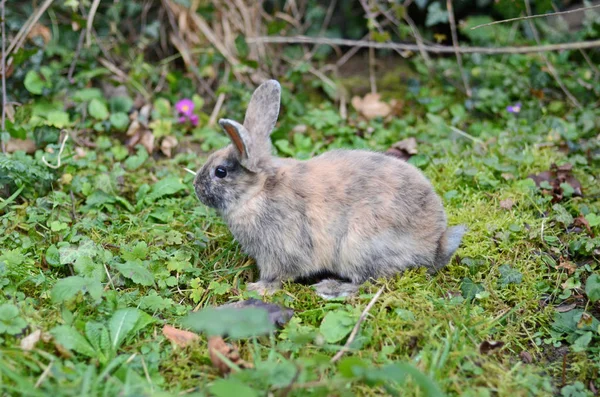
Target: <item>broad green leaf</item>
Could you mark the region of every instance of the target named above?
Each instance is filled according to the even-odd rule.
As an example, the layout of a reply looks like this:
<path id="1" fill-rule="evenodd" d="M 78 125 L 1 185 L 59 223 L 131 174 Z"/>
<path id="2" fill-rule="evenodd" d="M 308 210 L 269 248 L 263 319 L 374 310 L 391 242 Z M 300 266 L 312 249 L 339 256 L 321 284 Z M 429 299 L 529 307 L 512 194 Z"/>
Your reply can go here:
<path id="1" fill-rule="evenodd" d="M 588 332 L 585 332 L 574 341 L 572 346 L 574 351 L 577 352 L 582 352 L 586 350 L 586 349 L 589 345 L 592 339 L 593 333 L 590 331 L 586 331 Z"/>
<path id="2" fill-rule="evenodd" d="M 91 321 L 87 321 L 85 328 L 85 334 L 87 339 L 92 346 L 95 351 L 99 353 L 106 354 L 110 351 L 110 345 L 111 347 L 109 332 L 105 325 L 101 323 Z"/>
<path id="3" fill-rule="evenodd" d="M 111 340 L 111 346 L 113 350 L 118 349 L 126 337 L 133 333 L 136 327 L 136 323 L 142 318 L 142 311 L 132 308 L 125 309 L 120 309 L 114 313 L 109 323 L 109 328 Z"/>
<path id="4" fill-rule="evenodd" d="M 500 277 L 500 285 L 504 287 L 510 284 L 520 284 L 522 280 L 522 274 L 517 270 L 513 268 L 509 264 L 505 264 L 499 267 Z"/>
<path id="5" fill-rule="evenodd" d="M 368 368 L 372 366 L 372 364 L 359 357 L 353 356 L 348 356 L 339 361 L 338 368 L 341 375 L 347 378 L 354 378 L 363 370 Z"/>
<path id="6" fill-rule="evenodd" d="M 32 94 L 41 95 L 44 89 L 50 85 L 40 73 L 34 70 L 29 70 L 25 76 L 24 85 L 27 90 Z"/>
<path id="7" fill-rule="evenodd" d="M 138 259 L 142 260 L 147 258 L 148 252 L 148 247 L 145 241 L 139 241 L 136 245 L 131 248 L 127 247 L 122 248 L 120 252 L 123 259 L 127 261 L 132 261 Z"/>
<path id="8" fill-rule="evenodd" d="M 427 9 L 427 15 L 425 23 L 426 26 L 429 27 L 442 23 L 448 22 L 448 15 L 449 17 L 448 11 L 442 9 L 439 2 L 432 2 Z"/>
<path id="9" fill-rule="evenodd" d="M 256 391 L 248 386 L 242 383 L 238 380 L 233 378 L 227 379 L 220 379 L 214 382 L 209 388 L 211 395 L 218 397 L 258 397 L 260 394 Z"/>
<path id="10" fill-rule="evenodd" d="M 283 388 L 290 384 L 294 379 L 298 370 L 298 368 L 290 361 L 285 360 L 281 361 L 268 360 L 266 361 L 260 361 L 256 366 L 256 370 L 261 378 L 268 379 L 270 386 L 277 388 Z"/>
<path id="11" fill-rule="evenodd" d="M 137 150 L 136 154 L 128 157 L 125 161 L 125 168 L 130 171 L 133 171 L 137 169 L 147 160 L 149 156 L 145 148 L 141 145 L 137 145 Z"/>
<path id="12" fill-rule="evenodd" d="M 154 284 L 154 277 L 152 273 L 146 268 L 144 262 L 138 259 L 134 260 L 131 260 L 121 264 L 114 265 L 121 273 L 125 277 L 131 279 L 134 283 L 146 286 L 150 286 Z"/>
<path id="13" fill-rule="evenodd" d="M 481 284 L 475 283 L 469 278 L 463 278 L 461 286 L 461 291 L 463 298 L 468 299 L 474 299 L 478 293 L 485 291 L 485 288 Z"/>
<path id="14" fill-rule="evenodd" d="M 586 215 L 585 214 L 585 218 L 588 222 L 590 226 L 591 227 L 595 227 L 600 225 L 600 215 L 598 215 L 594 213 L 590 213 Z"/>
<path id="15" fill-rule="evenodd" d="M 76 245 L 62 247 L 58 250 L 60 257 L 60 265 L 70 264 L 74 263 L 80 256 L 89 256 L 91 257 L 96 254 L 97 248 L 94 242 L 90 240 L 82 240 L 78 246 L 74 246 Z"/>
<path id="16" fill-rule="evenodd" d="M 346 337 L 350 332 L 354 326 L 356 319 L 351 314 L 344 310 L 335 310 L 327 313 L 320 326 L 320 332 L 328 343 L 337 343 Z"/>
<path id="17" fill-rule="evenodd" d="M 594 273 L 587 278 L 586 284 L 585 288 L 586 294 L 591 302 L 595 302 L 600 300 L 600 276 Z"/>
<path id="18" fill-rule="evenodd" d="M 73 266 L 74 269 L 77 274 L 86 278 L 95 279 L 102 282 L 105 278 L 106 274 L 103 264 L 100 263 L 94 260 L 89 256 L 85 255 L 86 256 L 80 256 L 75 262 Z"/>
<path id="19" fill-rule="evenodd" d="M 79 102 L 87 102 L 93 99 L 102 99 L 103 95 L 101 90 L 97 88 L 84 88 L 74 92 L 73 96 L 73 100 Z"/>
<path id="20" fill-rule="evenodd" d="M 146 198 L 146 202 L 151 203 L 162 197 L 172 195 L 186 189 L 188 187 L 181 182 L 180 178 L 172 176 L 163 179 L 152 185 L 150 192 Z"/>
<path id="21" fill-rule="evenodd" d="M 70 118 L 68 113 L 63 111 L 51 111 L 46 115 L 47 120 L 46 124 L 58 128 L 64 128 L 70 126 L 71 124 Z"/>
<path id="22" fill-rule="evenodd" d="M 126 96 L 117 96 L 110 98 L 109 102 L 110 108 L 111 113 L 122 113 L 126 115 L 130 111 L 133 106 L 133 100 Z"/>
<path id="23" fill-rule="evenodd" d="M 6 333 L 12 335 L 19 334 L 27 326 L 27 322 L 22 318 L 21 319 L 20 314 L 18 308 L 14 305 L 10 303 L 5 303 L 0 306 L 0 334 Z"/>
<path id="24" fill-rule="evenodd" d="M 203 332 L 210 336 L 222 336 L 227 335 L 233 339 L 246 338 L 270 333 L 274 330 L 274 326 L 269 320 L 269 316 L 267 310 L 255 307 L 239 308 L 215 308 L 209 307 L 190 314 L 182 320 L 182 325 L 197 332 Z"/>
<path id="25" fill-rule="evenodd" d="M 130 120 L 126 113 L 121 112 L 111 113 L 109 120 L 114 129 L 118 131 L 124 131 L 128 126 L 130 122 Z"/>
<path id="26" fill-rule="evenodd" d="M 51 298 L 54 303 L 60 303 L 71 299 L 77 295 L 80 292 L 85 294 L 87 292 L 96 302 L 101 298 L 103 291 L 102 285 L 99 280 L 85 278 L 78 276 L 71 276 L 69 277 L 58 280 L 52 289 L 50 293 Z"/>
<path id="27" fill-rule="evenodd" d="M 46 251 L 46 257 L 45 255 L 46 263 L 47 263 L 52 266 L 63 266 L 60 262 L 60 256 L 59 251 L 55 244 L 51 244 Z"/>
<path id="28" fill-rule="evenodd" d="M 73 350 L 81 354 L 92 358 L 96 356 L 96 352 L 93 347 L 84 336 L 79 333 L 73 326 L 62 325 L 53 328 L 50 332 L 54 337 L 57 342 L 69 350 Z"/>
<path id="29" fill-rule="evenodd" d="M 88 111 L 91 116 L 97 120 L 106 120 L 109 116 L 109 112 L 107 107 L 105 103 L 99 99 L 95 98 L 89 102 L 88 107 Z"/>

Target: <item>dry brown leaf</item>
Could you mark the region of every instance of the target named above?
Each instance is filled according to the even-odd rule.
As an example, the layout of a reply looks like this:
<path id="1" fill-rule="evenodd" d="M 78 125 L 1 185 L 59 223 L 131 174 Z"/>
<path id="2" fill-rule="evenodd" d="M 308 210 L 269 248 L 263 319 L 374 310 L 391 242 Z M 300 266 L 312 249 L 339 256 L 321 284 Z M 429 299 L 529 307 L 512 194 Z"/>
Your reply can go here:
<path id="1" fill-rule="evenodd" d="M 418 153 L 417 146 L 417 140 L 413 137 L 409 137 L 393 144 L 385 153 L 401 159 L 405 161 L 409 160 L 412 156 Z"/>
<path id="2" fill-rule="evenodd" d="M 584 227 L 590 236 L 594 239 L 595 235 L 592 230 L 589 224 L 589 221 L 585 218 L 583 214 L 579 214 L 581 215 L 574 219 L 573 226 L 578 227 Z"/>
<path id="3" fill-rule="evenodd" d="M 354 96 L 351 101 L 353 107 L 362 115 L 369 120 L 373 119 L 377 117 L 386 117 L 391 113 L 392 107 L 388 104 L 380 100 L 380 94 L 369 93 L 363 98 L 357 97 L 359 96 Z"/>
<path id="4" fill-rule="evenodd" d="M 570 304 L 566 304 L 555 307 L 554 310 L 560 313 L 568 312 L 569 311 L 573 310 L 576 306 L 575 302 Z"/>
<path id="5" fill-rule="evenodd" d="M 511 210 L 514 204 L 514 201 L 511 199 L 510 198 L 500 201 L 500 208 L 507 210 Z"/>
<path id="6" fill-rule="evenodd" d="M 525 351 L 523 351 L 520 353 L 520 357 L 523 363 L 528 364 L 532 363 L 534 361 L 532 356 L 529 352 Z"/>
<path id="7" fill-rule="evenodd" d="M 172 342 L 176 344 L 180 347 L 185 347 L 199 339 L 198 335 L 192 332 L 178 329 L 173 327 L 169 325 L 165 325 L 162 331 L 163 335 Z"/>
<path id="8" fill-rule="evenodd" d="M 580 329 L 585 327 L 589 327 L 591 326 L 593 321 L 593 317 L 589 314 L 584 312 L 585 313 L 582 313 L 581 317 L 578 323 L 577 324 L 577 328 Z"/>
<path id="9" fill-rule="evenodd" d="M 21 340 L 20 345 L 21 349 L 27 351 L 32 351 L 35 346 L 40 339 L 42 334 L 41 330 L 36 330 Z"/>
<path id="10" fill-rule="evenodd" d="M 576 271 L 577 267 L 575 264 L 562 257 L 561 257 L 559 261 L 559 265 L 556 267 L 560 269 L 565 269 L 569 275 L 573 274 Z"/>
<path id="11" fill-rule="evenodd" d="M 74 159 L 81 159 L 86 157 L 87 155 L 87 153 L 85 149 L 79 146 L 75 148 L 75 152 Z"/>
<path id="12" fill-rule="evenodd" d="M 162 139 L 160 148 L 163 154 L 168 157 L 170 158 L 172 155 L 172 149 L 176 147 L 178 143 L 177 139 L 173 136 L 167 136 Z"/>
<path id="13" fill-rule="evenodd" d="M 6 144 L 6 150 L 8 153 L 12 153 L 16 151 L 24 151 L 27 153 L 34 153 L 36 149 L 36 146 L 34 141 L 30 139 L 20 140 L 22 139 L 10 139 Z"/>
<path id="14" fill-rule="evenodd" d="M 573 196 L 583 196 L 581 183 L 572 175 L 572 165 L 568 163 L 560 166 L 553 163 L 548 171 L 545 171 L 538 174 L 532 174 L 527 177 L 532 178 L 539 188 L 542 182 L 548 182 L 552 188 L 550 192 L 553 197 L 552 203 L 560 202 L 563 198 L 563 190 L 560 185 L 564 183 L 570 185 L 573 189 Z"/>
<path id="15" fill-rule="evenodd" d="M 232 369 L 221 359 L 220 355 L 225 357 L 234 364 L 243 369 L 252 368 L 252 364 L 245 361 L 241 358 L 237 349 L 235 346 L 228 344 L 219 336 L 209 337 L 208 344 L 209 356 L 214 367 L 216 367 L 222 375 L 228 374 Z"/>
<path id="16" fill-rule="evenodd" d="M 51 32 L 49 28 L 44 25 L 40 23 L 36 23 L 27 35 L 27 38 L 31 40 L 32 39 L 36 37 L 41 36 L 45 44 L 49 43 L 51 39 Z"/>
<path id="17" fill-rule="evenodd" d="M 15 108 L 14 108 L 13 104 L 9 103 L 8 103 L 4 106 L 5 114 L 5 115 L 10 122 L 14 123 Z"/>
<path id="18" fill-rule="evenodd" d="M 504 342 L 498 341 L 483 341 L 480 345 L 479 349 L 481 354 L 484 355 L 488 354 L 503 347 L 504 346 Z"/>

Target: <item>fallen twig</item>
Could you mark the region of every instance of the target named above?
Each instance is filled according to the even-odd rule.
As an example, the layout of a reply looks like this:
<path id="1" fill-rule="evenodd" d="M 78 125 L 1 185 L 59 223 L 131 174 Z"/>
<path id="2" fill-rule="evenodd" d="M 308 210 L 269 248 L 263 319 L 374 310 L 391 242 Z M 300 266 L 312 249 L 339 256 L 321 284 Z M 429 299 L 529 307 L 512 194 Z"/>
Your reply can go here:
<path id="1" fill-rule="evenodd" d="M 558 12 L 544 14 L 534 15 L 528 15 L 528 16 L 512 18 L 504 20 L 492 22 L 475 26 L 471 28 L 472 31 L 476 29 L 493 25 L 511 22 L 523 20 L 527 20 L 536 18 L 540 18 L 552 16 L 561 15 L 584 11 L 600 7 L 600 3 L 592 6 L 584 7 L 576 9 Z"/>
<path id="2" fill-rule="evenodd" d="M 1 129 L 0 131 L 5 132 L 6 104 L 6 61 L 5 38 L 5 4 L 6 0 L 1 0 L 1 37 L 2 41 L 1 46 L 1 56 L 0 65 L 2 72 L 1 82 L 2 96 L 1 123 Z M 2 153 L 6 153 L 6 144 L 2 138 L 0 137 Z"/>
<path id="3" fill-rule="evenodd" d="M 100 3 L 100 0 L 94 0 L 90 8 L 90 11 L 87 18 L 86 25 L 86 47 L 90 48 L 91 42 L 91 38 L 94 18 Z"/>
<path id="4" fill-rule="evenodd" d="M 459 69 L 460 74 L 463 81 L 464 86 L 467 97 L 471 98 L 471 91 L 465 71 L 464 71 L 461 54 L 458 50 L 459 49 L 455 18 L 454 13 L 452 0 L 446 0 L 449 21 L 451 29 L 452 42 Z"/>
<path id="5" fill-rule="evenodd" d="M 454 53 L 458 50 L 462 54 L 468 54 L 476 53 L 493 55 L 496 54 L 524 54 L 555 51 L 594 48 L 600 47 L 600 40 L 593 40 L 589 41 L 585 41 L 566 43 L 543 45 L 516 47 L 459 47 L 456 50 L 453 46 L 435 45 L 422 45 L 427 52 L 439 54 L 448 53 Z M 357 47 L 383 49 L 393 49 L 415 51 L 419 51 L 419 46 L 415 44 L 405 43 L 383 43 L 366 40 L 357 40 L 301 36 L 284 37 L 282 36 L 260 36 L 253 38 L 247 38 L 247 42 L 252 43 L 286 43 L 290 44 L 295 43 L 324 44 L 322 45 Z"/>
<path id="6" fill-rule="evenodd" d="M 39 20 L 44 13 L 50 6 L 54 0 L 46 0 L 39 8 L 35 10 L 31 17 L 26 21 L 17 34 L 10 43 L 6 52 L 6 57 L 12 53 L 17 51 L 21 46 L 27 37 L 27 36 L 31 30 Z"/>
<path id="7" fill-rule="evenodd" d="M 342 357 L 345 352 L 349 350 L 349 347 L 354 340 L 360 328 L 361 323 L 364 321 L 368 313 L 384 290 L 384 287 L 381 287 L 376 293 L 360 315 L 359 319 L 352 330 L 346 342 L 340 351 L 338 351 L 330 361 L 330 363 L 334 363 L 338 361 Z"/>

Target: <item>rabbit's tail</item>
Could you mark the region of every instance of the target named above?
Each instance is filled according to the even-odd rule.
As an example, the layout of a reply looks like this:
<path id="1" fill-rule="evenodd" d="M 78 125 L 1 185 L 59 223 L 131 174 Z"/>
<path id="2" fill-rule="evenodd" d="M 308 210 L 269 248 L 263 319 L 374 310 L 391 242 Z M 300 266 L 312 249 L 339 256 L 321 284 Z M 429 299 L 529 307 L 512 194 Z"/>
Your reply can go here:
<path id="1" fill-rule="evenodd" d="M 465 225 L 451 227 L 446 229 L 440 240 L 435 263 L 435 271 L 445 266 L 450 260 L 459 246 L 463 236 L 467 230 Z"/>

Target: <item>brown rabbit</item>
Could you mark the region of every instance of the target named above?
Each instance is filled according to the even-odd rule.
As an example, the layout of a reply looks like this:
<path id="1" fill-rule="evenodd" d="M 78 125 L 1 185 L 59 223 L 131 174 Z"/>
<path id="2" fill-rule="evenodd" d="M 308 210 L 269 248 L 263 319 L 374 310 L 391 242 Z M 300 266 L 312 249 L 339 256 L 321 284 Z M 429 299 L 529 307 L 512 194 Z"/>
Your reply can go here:
<path id="1" fill-rule="evenodd" d="M 425 266 L 433 272 L 447 264 L 460 243 L 465 226 L 448 228 L 442 202 L 424 175 L 415 167 L 394 157 L 374 152 L 358 150 L 334 150 L 306 161 L 273 157 L 270 136 L 278 118 L 281 88 L 276 80 L 268 80 L 255 91 L 248 107 L 243 125 L 227 118 L 219 121 L 233 143 L 214 153 L 198 172 L 194 182 L 195 191 L 201 202 L 217 210 L 247 254 L 255 259 L 260 272 L 260 281 L 248 285 L 248 289 L 268 294 L 278 289 L 283 281 L 303 279 L 320 274 L 335 275 L 314 285 L 319 295 L 328 298 L 350 295 L 357 291 L 360 284 L 371 278 L 394 275 L 410 267 Z"/>

